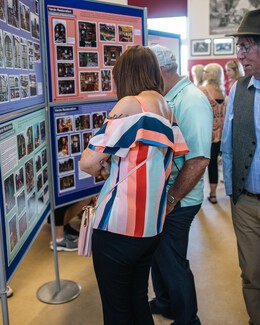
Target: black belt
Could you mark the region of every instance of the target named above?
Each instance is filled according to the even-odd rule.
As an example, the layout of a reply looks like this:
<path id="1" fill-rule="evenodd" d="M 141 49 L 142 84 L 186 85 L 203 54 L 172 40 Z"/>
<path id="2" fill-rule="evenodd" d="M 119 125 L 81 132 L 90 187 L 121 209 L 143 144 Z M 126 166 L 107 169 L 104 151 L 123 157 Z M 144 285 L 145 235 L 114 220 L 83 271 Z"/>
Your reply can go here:
<path id="1" fill-rule="evenodd" d="M 259 200 L 260 200 L 260 194 L 256 194 L 246 191 L 248 190 L 243 190 L 242 193 L 250 197 L 253 197 Z"/>

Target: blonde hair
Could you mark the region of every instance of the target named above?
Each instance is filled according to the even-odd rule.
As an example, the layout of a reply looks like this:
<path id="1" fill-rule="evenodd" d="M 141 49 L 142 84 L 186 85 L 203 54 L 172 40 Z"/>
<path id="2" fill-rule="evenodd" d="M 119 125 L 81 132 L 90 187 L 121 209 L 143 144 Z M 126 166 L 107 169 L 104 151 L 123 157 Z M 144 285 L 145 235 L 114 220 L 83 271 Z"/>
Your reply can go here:
<path id="1" fill-rule="evenodd" d="M 191 73 L 192 73 L 193 81 L 196 86 L 198 86 L 202 85 L 203 81 L 203 74 L 204 66 L 200 64 L 199 64 L 192 66 Z"/>
<path id="2" fill-rule="evenodd" d="M 231 60 L 227 62 L 225 68 L 228 69 L 226 68 L 232 69 L 235 73 L 235 80 L 237 80 L 242 77 L 244 76 L 244 72 L 242 64 L 238 61 L 234 60 Z"/>
<path id="3" fill-rule="evenodd" d="M 204 69 L 204 71 L 206 74 L 207 79 L 204 80 L 203 85 L 209 84 L 214 85 L 216 90 L 220 90 L 223 94 L 224 95 L 225 94 L 224 81 L 224 70 L 222 66 L 216 63 L 211 63 L 207 65 L 206 65 Z"/>

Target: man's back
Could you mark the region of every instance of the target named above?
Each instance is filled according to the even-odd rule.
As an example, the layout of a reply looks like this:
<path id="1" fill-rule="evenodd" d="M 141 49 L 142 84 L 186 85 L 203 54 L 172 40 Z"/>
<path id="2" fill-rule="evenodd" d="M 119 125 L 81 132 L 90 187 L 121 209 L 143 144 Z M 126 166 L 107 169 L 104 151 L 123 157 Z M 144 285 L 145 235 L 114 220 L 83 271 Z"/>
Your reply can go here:
<path id="1" fill-rule="evenodd" d="M 212 131 L 212 110 L 206 96 L 186 77 L 184 77 L 167 93 L 165 97 L 169 104 L 172 108 L 189 149 L 189 153 L 184 156 L 176 158 L 172 168 L 172 172 L 169 180 L 168 187 L 172 186 L 179 173 L 185 161 L 193 158 L 200 157 L 210 158 L 211 137 Z M 182 206 L 188 206 L 202 203 L 203 199 L 203 194 L 204 182 L 202 177 L 195 186 L 182 200 Z"/>

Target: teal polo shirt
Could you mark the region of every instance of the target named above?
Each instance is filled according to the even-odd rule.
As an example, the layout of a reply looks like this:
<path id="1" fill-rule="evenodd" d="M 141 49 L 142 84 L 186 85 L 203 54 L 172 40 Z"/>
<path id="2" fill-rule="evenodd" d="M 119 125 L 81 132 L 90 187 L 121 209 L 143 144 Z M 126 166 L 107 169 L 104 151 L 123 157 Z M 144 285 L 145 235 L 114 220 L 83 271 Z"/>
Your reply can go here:
<path id="1" fill-rule="evenodd" d="M 190 151 L 185 155 L 175 158 L 168 184 L 168 189 L 175 181 L 185 161 L 197 157 L 204 157 L 210 159 L 213 121 L 213 114 L 212 109 L 207 98 L 187 77 L 183 77 L 165 96 L 165 98 L 173 110 L 181 131 Z M 196 205 L 202 203 L 204 197 L 203 193 L 204 187 L 204 181 L 202 177 L 197 184 L 181 201 L 181 206 L 184 207 Z"/>

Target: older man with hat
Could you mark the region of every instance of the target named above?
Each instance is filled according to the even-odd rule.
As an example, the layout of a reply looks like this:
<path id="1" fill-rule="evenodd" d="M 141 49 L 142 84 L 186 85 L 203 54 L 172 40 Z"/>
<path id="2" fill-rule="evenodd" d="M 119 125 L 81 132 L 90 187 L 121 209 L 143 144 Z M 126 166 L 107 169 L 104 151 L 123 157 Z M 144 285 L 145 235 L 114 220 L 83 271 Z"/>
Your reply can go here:
<path id="1" fill-rule="evenodd" d="M 234 228 L 237 239 L 239 263 L 241 270 L 243 295 L 250 319 L 249 324 L 256 325 L 260 325 L 260 9 L 246 12 L 237 32 L 226 36 L 232 36 L 236 37 L 237 57 L 242 64 L 247 76 L 237 81 L 231 89 L 227 105 L 226 116 L 222 138 L 222 148 L 223 168 L 226 192 L 231 197 L 231 209 Z"/>
<path id="2" fill-rule="evenodd" d="M 187 259 L 187 253 L 189 234 L 192 221 L 198 212 L 203 201 L 203 175 L 210 159 L 211 141 L 213 118 L 212 110 L 206 96 L 186 77 L 181 77 L 177 72 L 178 65 L 172 51 L 164 46 L 156 45 L 150 47 L 157 57 L 161 70 L 165 86 L 164 92 L 165 98 L 171 107 L 178 121 L 179 126 L 189 147 L 190 152 L 180 157 L 175 158 L 168 185 L 167 204 L 167 215 L 161 239 L 152 264 L 152 280 L 156 297 L 150 303 L 150 307 L 153 314 L 161 314 L 168 318 L 174 319 L 174 325 L 200 325 L 200 321 L 197 315 L 198 311 L 194 278 Z"/>

